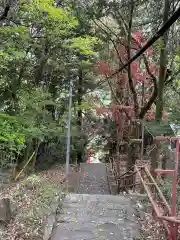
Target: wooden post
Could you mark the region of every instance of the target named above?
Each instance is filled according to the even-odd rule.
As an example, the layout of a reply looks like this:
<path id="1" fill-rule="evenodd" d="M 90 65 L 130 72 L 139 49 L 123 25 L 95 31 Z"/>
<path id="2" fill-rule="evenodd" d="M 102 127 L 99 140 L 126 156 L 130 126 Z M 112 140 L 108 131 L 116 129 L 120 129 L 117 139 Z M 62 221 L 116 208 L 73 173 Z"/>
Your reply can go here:
<path id="1" fill-rule="evenodd" d="M 158 178 L 157 177 L 157 174 L 153 172 L 153 170 L 158 168 L 159 153 L 160 143 L 156 141 L 155 144 L 156 145 L 154 149 L 152 150 L 151 155 L 151 172 L 154 179 Z"/>

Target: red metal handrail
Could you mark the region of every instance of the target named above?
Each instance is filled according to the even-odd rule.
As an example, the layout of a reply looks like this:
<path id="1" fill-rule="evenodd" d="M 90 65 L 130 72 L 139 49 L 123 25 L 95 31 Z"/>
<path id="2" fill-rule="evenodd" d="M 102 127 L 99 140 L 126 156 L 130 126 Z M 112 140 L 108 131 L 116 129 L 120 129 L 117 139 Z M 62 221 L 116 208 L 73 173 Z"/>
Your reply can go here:
<path id="1" fill-rule="evenodd" d="M 167 174 L 173 174 L 174 176 L 173 180 L 172 197 L 172 205 L 171 209 L 167 201 L 159 187 L 157 183 L 146 166 L 139 166 L 135 165 L 133 168 L 129 169 L 126 173 L 122 174 L 118 180 L 119 183 L 123 182 L 124 183 L 131 177 L 135 177 L 132 175 L 134 175 L 138 174 L 140 181 L 143 186 L 152 205 L 153 209 L 156 214 L 157 218 L 161 221 L 166 229 L 168 234 L 169 240 L 177 240 L 178 230 L 178 226 L 180 223 L 180 219 L 175 216 L 176 214 L 176 208 L 177 188 L 178 172 L 179 158 L 179 154 L 180 138 L 172 138 L 174 139 L 173 140 L 177 140 L 176 145 L 176 150 L 175 169 L 173 170 L 163 170 L 159 169 L 155 171 L 156 173 Z M 160 207 L 157 203 L 156 199 L 154 199 L 153 194 L 149 187 L 149 184 L 151 184 L 156 192 L 160 200 L 164 208 L 165 206 L 167 211 L 163 213 L 162 209 Z M 149 179 L 152 182 L 148 183 L 146 181 L 145 182 L 145 177 Z M 129 185 L 133 186 L 137 185 L 136 181 L 134 183 Z M 168 138 L 164 138 L 163 140 L 172 140 L 173 139 Z M 129 174 L 132 170 L 133 174 Z M 164 216 L 164 214 L 168 214 L 168 216 Z M 126 184 L 125 188 L 129 187 Z"/>
<path id="2" fill-rule="evenodd" d="M 140 172 L 136 166 L 135 167 L 140 178 L 142 184 L 146 192 L 151 203 L 156 214 L 158 218 L 162 215 L 160 215 L 160 210 L 158 206 L 154 200 L 152 196 L 152 192 L 150 192 L 150 191 L 146 185 L 146 184 L 143 178 L 142 177 Z M 167 224 L 164 220 L 162 220 L 163 224 L 166 229 L 168 233 L 169 236 L 171 233 Z"/>

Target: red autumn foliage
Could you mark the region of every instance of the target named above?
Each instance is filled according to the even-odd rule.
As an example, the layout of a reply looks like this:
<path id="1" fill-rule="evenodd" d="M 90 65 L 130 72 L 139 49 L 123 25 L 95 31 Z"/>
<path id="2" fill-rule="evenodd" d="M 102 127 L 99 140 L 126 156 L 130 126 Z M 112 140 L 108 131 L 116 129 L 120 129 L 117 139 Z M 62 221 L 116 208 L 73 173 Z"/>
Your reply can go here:
<path id="1" fill-rule="evenodd" d="M 164 122 L 167 118 L 167 114 L 165 110 L 164 109 L 162 115 L 162 119 Z"/>
<path id="2" fill-rule="evenodd" d="M 152 56 L 153 55 L 153 51 L 152 48 L 148 48 L 146 51 L 148 57 Z"/>
<path id="3" fill-rule="evenodd" d="M 140 32 L 136 32 L 132 35 L 135 35 L 133 36 L 136 41 L 140 43 L 142 42 L 142 34 Z"/>
<path id="4" fill-rule="evenodd" d="M 132 80 L 138 96 L 139 102 L 141 102 L 142 94 L 142 82 L 144 87 L 144 103 L 148 102 L 152 94 L 153 83 L 151 77 L 148 72 L 145 66 L 143 66 L 141 61 L 138 59 L 131 64 L 131 70 Z M 130 106 L 126 106 L 117 104 L 112 104 L 109 109 L 102 108 L 96 109 L 97 115 L 109 116 L 116 124 L 119 131 L 128 132 L 128 129 L 122 130 L 126 116 L 127 115 L 132 119 L 135 115 L 133 98 L 129 94 L 129 98 L 128 102 Z M 143 37 L 142 33 L 138 32 L 134 32 L 132 36 L 131 54 L 133 55 L 136 51 L 146 43 L 146 41 Z M 116 75 L 117 81 L 117 89 L 119 89 L 119 93 L 125 89 L 129 92 L 128 76 L 127 72 L 122 71 Z M 108 64 L 101 60 L 97 62 L 96 67 L 100 73 L 107 77 L 112 74 Z M 119 55 L 120 55 L 122 63 L 123 65 L 127 60 L 127 44 L 125 43 L 117 46 Z M 151 63 L 148 68 L 149 68 L 150 73 L 157 77 L 159 73 L 159 67 Z M 149 109 L 146 114 L 145 118 L 149 121 L 155 120 L 155 113 L 153 109 Z M 149 48 L 145 53 L 147 57 L 151 57 L 153 54 L 152 48 Z M 166 114 L 164 110 L 163 113 L 162 120 L 166 120 Z M 112 114 L 110 116 L 110 111 Z"/>
<path id="5" fill-rule="evenodd" d="M 96 108 L 96 114 L 100 116 L 100 115 L 104 115 L 107 111 L 108 110 L 104 107 L 99 107 L 101 108 Z"/>
<path id="6" fill-rule="evenodd" d="M 120 89 L 125 89 L 128 82 L 128 77 L 127 73 L 118 73 L 117 76 L 117 84 Z"/>
<path id="7" fill-rule="evenodd" d="M 134 62 L 132 62 L 131 67 L 132 74 L 133 73 L 137 73 L 138 71 L 138 63 Z"/>
<path id="8" fill-rule="evenodd" d="M 126 47 L 124 45 L 120 45 L 119 47 L 118 45 L 118 50 L 119 56 L 120 56 L 123 63 L 125 63 L 127 52 Z"/>
<path id="9" fill-rule="evenodd" d="M 151 109 L 149 110 L 148 111 L 146 115 L 146 119 L 149 121 L 155 120 L 155 112 Z M 163 110 L 162 116 L 162 120 L 165 121 L 167 117 L 167 115 L 165 111 Z"/>
<path id="10" fill-rule="evenodd" d="M 108 64 L 102 61 L 98 61 L 96 64 L 97 69 L 101 72 L 100 73 L 104 74 L 106 76 L 110 76 L 111 74 L 111 72 L 109 68 Z"/>

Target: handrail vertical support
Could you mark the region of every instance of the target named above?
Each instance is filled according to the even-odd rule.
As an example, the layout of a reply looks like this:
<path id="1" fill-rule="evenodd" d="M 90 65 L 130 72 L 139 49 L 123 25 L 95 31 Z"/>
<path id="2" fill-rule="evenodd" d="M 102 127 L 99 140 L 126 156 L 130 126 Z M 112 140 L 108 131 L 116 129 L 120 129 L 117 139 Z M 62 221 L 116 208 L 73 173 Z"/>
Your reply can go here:
<path id="1" fill-rule="evenodd" d="M 179 143 L 179 139 L 177 139 L 176 142 L 176 151 L 175 168 L 173 181 L 172 198 L 172 202 L 171 215 L 174 216 L 176 215 L 176 206 L 177 190 L 177 186 L 178 174 L 179 158 L 179 148 L 180 144 Z M 173 240 L 177 240 L 177 234 L 178 228 L 176 223 L 175 226 L 172 226 L 172 230 L 174 237 L 173 235 Z"/>

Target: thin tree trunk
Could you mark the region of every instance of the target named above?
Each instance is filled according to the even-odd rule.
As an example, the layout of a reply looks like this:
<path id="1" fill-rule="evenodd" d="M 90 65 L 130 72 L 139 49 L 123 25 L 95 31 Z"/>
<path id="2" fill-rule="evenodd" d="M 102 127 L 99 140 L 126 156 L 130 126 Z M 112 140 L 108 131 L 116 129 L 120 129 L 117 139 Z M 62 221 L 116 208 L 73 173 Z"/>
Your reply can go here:
<path id="1" fill-rule="evenodd" d="M 166 76 L 167 64 L 167 49 L 168 37 L 169 31 L 166 31 L 163 36 L 162 38 L 163 44 L 161 48 L 160 57 L 160 66 L 159 75 L 158 90 L 158 94 L 156 104 L 156 118 L 155 118 L 158 123 L 160 123 L 162 119 L 163 108 L 164 106 L 164 89 Z M 153 158 L 151 158 L 151 170 L 153 170 L 158 167 L 158 162 L 157 162 L 160 157 L 159 153 L 160 153 L 160 144 L 158 144 L 156 145 L 158 149 L 156 150 L 155 157 Z M 169 14 L 170 8 L 170 1 L 168 0 L 164 0 L 164 8 L 163 21 L 163 25 L 167 22 Z M 153 174 L 154 178 L 158 177 L 156 175 L 156 174 Z"/>
<path id="2" fill-rule="evenodd" d="M 40 145 L 41 141 L 37 140 L 34 141 L 36 141 L 35 148 L 35 153 L 33 159 L 32 166 L 32 170 L 35 171 L 35 169 L 37 157 L 38 150 Z"/>
<path id="3" fill-rule="evenodd" d="M 158 90 L 158 94 L 156 108 L 156 121 L 159 122 L 161 121 L 162 117 L 163 108 L 164 102 L 164 88 L 166 76 L 167 62 L 167 49 L 168 35 L 169 31 L 166 31 L 163 36 L 162 39 L 163 44 L 161 49 L 160 56 L 160 66 L 159 77 Z M 164 0 L 164 7 L 163 24 L 164 24 L 168 19 L 170 8 L 170 1 L 168 0 Z"/>
<path id="4" fill-rule="evenodd" d="M 27 162 L 30 156 L 32 149 L 32 140 L 29 140 L 27 144 L 27 147 L 25 153 L 25 157 L 24 161 Z"/>

